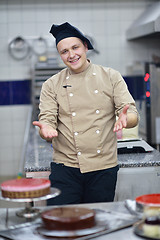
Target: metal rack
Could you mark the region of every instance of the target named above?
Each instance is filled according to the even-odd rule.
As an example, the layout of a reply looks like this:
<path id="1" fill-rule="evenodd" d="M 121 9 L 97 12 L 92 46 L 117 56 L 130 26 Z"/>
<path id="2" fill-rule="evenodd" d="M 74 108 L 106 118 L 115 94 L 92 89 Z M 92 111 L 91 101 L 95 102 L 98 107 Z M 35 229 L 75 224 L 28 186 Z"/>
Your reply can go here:
<path id="1" fill-rule="evenodd" d="M 32 120 L 38 120 L 39 108 L 39 101 L 41 88 L 44 81 L 45 81 L 52 76 L 56 74 L 63 69 L 63 68 L 56 65 L 50 63 L 42 62 L 43 63 L 37 62 L 39 63 L 36 63 L 32 71 L 32 99 L 33 109 Z"/>

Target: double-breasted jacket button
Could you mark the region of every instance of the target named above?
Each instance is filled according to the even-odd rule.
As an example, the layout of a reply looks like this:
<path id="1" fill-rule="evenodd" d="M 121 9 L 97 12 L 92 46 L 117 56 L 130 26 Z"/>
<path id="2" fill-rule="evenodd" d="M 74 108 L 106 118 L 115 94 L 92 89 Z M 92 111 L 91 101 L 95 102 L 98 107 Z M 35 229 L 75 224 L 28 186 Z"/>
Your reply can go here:
<path id="1" fill-rule="evenodd" d="M 100 114 L 98 113 L 100 112 L 97 108 L 96 113 L 96 114 Z"/>
<path id="2" fill-rule="evenodd" d="M 96 133 L 99 134 L 100 132 L 100 130 L 96 130 Z"/>
<path id="3" fill-rule="evenodd" d="M 78 132 L 74 132 L 74 135 L 77 136 L 78 134 Z"/>
<path id="4" fill-rule="evenodd" d="M 81 152 L 78 152 L 79 157 L 81 154 Z"/>
<path id="5" fill-rule="evenodd" d="M 72 97 L 73 95 L 73 93 L 70 93 L 69 96 Z"/>
<path id="6" fill-rule="evenodd" d="M 98 92 L 97 88 L 94 92 L 95 93 L 97 94 Z"/>
<path id="7" fill-rule="evenodd" d="M 98 153 L 102 152 L 98 149 L 97 152 Z"/>
<path id="8" fill-rule="evenodd" d="M 74 112 L 73 111 L 72 116 L 76 116 L 76 113 Z"/>
<path id="9" fill-rule="evenodd" d="M 94 77 L 96 74 L 94 71 L 93 73 Z"/>
<path id="10" fill-rule="evenodd" d="M 69 79 L 69 76 L 67 76 L 66 79 Z"/>

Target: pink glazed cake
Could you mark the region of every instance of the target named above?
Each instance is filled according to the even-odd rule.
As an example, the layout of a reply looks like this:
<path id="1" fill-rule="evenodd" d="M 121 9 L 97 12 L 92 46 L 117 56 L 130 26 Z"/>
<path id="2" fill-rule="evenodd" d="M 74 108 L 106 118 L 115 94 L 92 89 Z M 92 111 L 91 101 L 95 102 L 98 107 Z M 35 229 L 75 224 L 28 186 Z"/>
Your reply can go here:
<path id="1" fill-rule="evenodd" d="M 1 188 L 2 196 L 5 198 L 10 198 L 14 199 L 23 198 L 33 198 L 42 196 L 46 195 L 50 193 L 50 181 L 47 179 L 40 179 L 26 178 L 23 178 L 19 179 L 15 179 L 6 181 L 1 184 Z"/>

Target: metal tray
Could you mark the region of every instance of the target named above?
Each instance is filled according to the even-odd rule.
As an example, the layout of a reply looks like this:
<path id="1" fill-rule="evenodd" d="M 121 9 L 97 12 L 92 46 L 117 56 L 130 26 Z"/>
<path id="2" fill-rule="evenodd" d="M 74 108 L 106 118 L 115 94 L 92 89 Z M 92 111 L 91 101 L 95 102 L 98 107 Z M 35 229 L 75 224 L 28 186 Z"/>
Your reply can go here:
<path id="1" fill-rule="evenodd" d="M 106 211 L 98 209 L 95 209 L 96 215 L 96 226 L 88 231 L 87 229 L 85 233 L 82 231 L 80 235 L 80 230 L 74 231 L 73 230 L 71 234 L 69 233 L 68 232 L 67 239 L 73 239 L 75 238 L 79 240 L 92 239 L 99 236 L 131 226 L 135 223 L 137 222 L 137 218 L 134 217 L 128 214 L 119 213 L 111 211 Z M 26 240 L 30 239 L 39 240 L 47 240 L 48 238 L 48 234 L 50 234 L 46 232 L 46 233 L 39 231 L 39 229 L 43 228 L 43 224 L 41 220 L 41 217 L 34 222 L 28 223 L 22 225 L 18 225 L 16 226 L 0 232 L 0 236 L 5 237 L 8 239 L 13 240 Z M 62 233 L 62 236 L 59 236 L 58 239 L 63 240 L 61 239 L 66 239 L 64 235 Z M 52 234 L 51 239 L 57 239 L 57 237 L 58 236 L 52 236 L 55 234 Z"/>

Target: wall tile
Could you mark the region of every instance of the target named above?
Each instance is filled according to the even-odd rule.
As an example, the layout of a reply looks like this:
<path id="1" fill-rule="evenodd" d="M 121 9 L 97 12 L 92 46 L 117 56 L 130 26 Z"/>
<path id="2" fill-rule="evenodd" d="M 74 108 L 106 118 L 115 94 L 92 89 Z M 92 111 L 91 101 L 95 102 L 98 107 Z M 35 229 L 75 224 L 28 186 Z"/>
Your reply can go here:
<path id="1" fill-rule="evenodd" d="M 13 159 L 13 147 L 9 146 L 6 145 L 6 146 L 2 148 L 1 146 L 0 151 L 0 165 L 2 165 L 1 162 L 3 163 L 4 162 L 8 164 L 9 161 L 10 163 Z"/>
<path id="2" fill-rule="evenodd" d="M 22 31 L 23 27 L 20 19 L 19 23 L 17 20 L 17 22 L 9 23 L 8 26 L 8 32 L 9 38 L 13 38 L 13 39 L 18 36 L 22 36 Z"/>
<path id="3" fill-rule="evenodd" d="M 11 136 L 11 134 L 6 135 L 8 134 L 3 134 L 2 136 L 1 134 L 0 141 L 1 147 L 2 149 L 6 147 L 7 145 L 8 148 L 12 147 L 13 143 Z"/>
<path id="4" fill-rule="evenodd" d="M 2 120 L 1 118 L 0 125 L 1 125 L 0 128 L 0 141 L 3 141 L 3 136 L 5 136 L 10 137 L 12 130 L 12 123 L 8 113 L 8 116 L 6 120 Z M 1 111 L 0 109 L 0 113 L 1 115 Z"/>
<path id="5" fill-rule="evenodd" d="M 10 176 L 17 175 L 18 171 L 18 163 L 14 161 L 6 162 L 7 161 L 2 161 L 1 164 L 2 167 L 0 169 L 0 173 L 1 177 L 4 176 Z"/>
<path id="6" fill-rule="evenodd" d="M 0 19 L 0 23 L 7 23 L 8 18 L 7 17 L 7 10 L 6 12 L 7 7 L 6 6 L 2 7 L 1 5 L 1 10 Z"/>
<path id="7" fill-rule="evenodd" d="M 1 28 L 0 34 L 0 38 L 4 37 L 2 38 L 6 37 L 4 38 L 8 37 L 7 33 L 8 35 L 8 28 L 6 27 L 8 27 L 7 23 L 0 23 L 0 30 Z"/>
<path id="8" fill-rule="evenodd" d="M 21 2 L 18 3 L 20 4 L 15 4 L 14 6 L 14 3 L 10 2 L 8 5 L 7 9 L 8 17 L 7 15 L 8 19 L 8 22 L 16 23 L 21 22 L 22 16 Z"/>
<path id="9" fill-rule="evenodd" d="M 0 105 L 5 105 L 26 104 L 30 104 L 31 102 L 31 82 L 30 80 L 26 80 L 22 81 L 18 80 L 20 81 L 0 81 L 0 97 L 1 95 L 0 101 Z"/>
<path id="10" fill-rule="evenodd" d="M 39 4 L 37 7 L 35 13 L 35 21 L 40 23 L 47 22 L 49 21 L 49 17 L 48 12 L 49 9 L 47 5 L 46 4 L 41 6 Z"/>
<path id="11" fill-rule="evenodd" d="M 21 120 L 23 121 L 25 120 L 26 121 L 29 109 L 30 109 L 30 105 L 25 105 L 19 106 L 21 105 L 16 105 L 14 106 L 11 107 L 12 120 L 14 121 L 18 121 L 16 120 L 21 121 Z"/>
<path id="12" fill-rule="evenodd" d="M 0 175 L 3 176 L 12 176 L 18 172 L 22 149 L 23 147 L 24 134 L 26 123 L 30 109 L 30 105 L 23 106 L 15 105 L 17 106 L 12 106 L 0 107 L 0 115 L 2 116 L 0 120 Z"/>
<path id="13" fill-rule="evenodd" d="M 34 23 L 36 18 L 35 14 L 35 10 L 32 4 L 28 5 L 30 4 L 22 4 L 22 22 L 25 23 Z"/>

